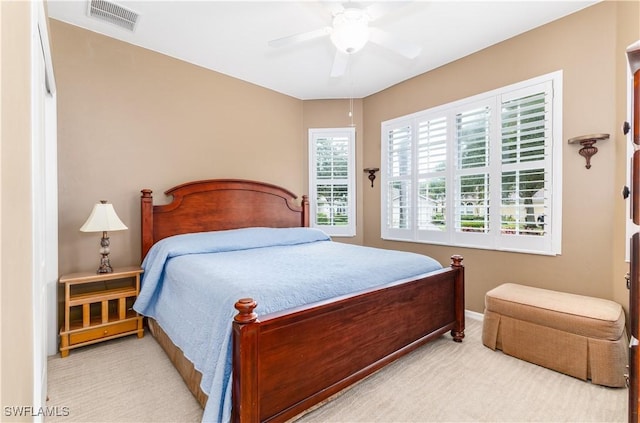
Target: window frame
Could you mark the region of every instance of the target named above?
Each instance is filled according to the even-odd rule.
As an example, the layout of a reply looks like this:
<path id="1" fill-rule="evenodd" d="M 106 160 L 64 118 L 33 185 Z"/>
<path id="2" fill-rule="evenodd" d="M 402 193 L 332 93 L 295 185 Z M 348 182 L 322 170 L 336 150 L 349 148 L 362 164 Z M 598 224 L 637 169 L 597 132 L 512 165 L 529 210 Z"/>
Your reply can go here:
<path id="1" fill-rule="evenodd" d="M 354 127 L 346 127 L 342 128 L 309 128 L 308 133 L 309 180 L 309 199 L 310 205 L 309 209 L 310 221 L 310 226 L 317 228 L 322 230 L 332 237 L 352 237 L 356 236 L 356 188 L 355 179 L 356 133 Z M 329 137 L 346 138 L 348 143 L 347 172 L 346 178 L 331 179 L 330 184 L 337 184 L 341 183 L 347 186 L 347 209 L 346 214 L 348 223 L 346 225 L 322 224 L 317 224 L 318 210 L 318 186 L 321 185 L 317 172 L 317 141 L 321 139 L 331 138 Z"/>
<path id="2" fill-rule="evenodd" d="M 561 255 L 562 215 L 562 73 L 561 70 L 462 99 L 382 122 L 381 131 L 381 239 L 433 244 L 547 255 Z M 546 204 L 549 208 L 543 235 L 524 235 L 502 234 L 501 213 L 502 174 L 514 166 L 502 164 L 502 107 L 508 100 L 523 98 L 541 90 L 545 92 L 548 111 L 544 114 L 550 121 L 545 127 L 544 158 L 531 165 L 515 166 L 524 169 L 534 169 L 536 164 L 544 163 L 547 197 Z M 486 105 L 490 108 L 490 116 L 486 121 L 488 128 L 488 164 L 476 173 L 486 173 L 490 177 L 488 203 L 492 205 L 486 215 L 491 223 L 486 233 L 456 231 L 456 194 L 458 178 L 462 175 L 472 173 L 481 168 L 459 169 L 456 164 L 458 157 L 458 140 L 456 136 L 456 117 L 458 113 L 467 112 Z M 428 173 L 419 173 L 419 126 L 446 117 L 446 152 L 445 169 L 439 173 L 445 175 L 445 230 L 419 229 L 420 180 L 429 180 Z M 390 168 L 389 144 L 391 132 L 405 127 L 410 135 L 411 155 L 408 174 L 400 176 L 389 172 L 398 170 Z M 406 202 L 411 203 L 406 214 L 410 215 L 408 228 L 394 228 L 390 223 L 396 206 L 390 198 L 392 194 L 390 184 L 401 179 L 412 185 Z"/>

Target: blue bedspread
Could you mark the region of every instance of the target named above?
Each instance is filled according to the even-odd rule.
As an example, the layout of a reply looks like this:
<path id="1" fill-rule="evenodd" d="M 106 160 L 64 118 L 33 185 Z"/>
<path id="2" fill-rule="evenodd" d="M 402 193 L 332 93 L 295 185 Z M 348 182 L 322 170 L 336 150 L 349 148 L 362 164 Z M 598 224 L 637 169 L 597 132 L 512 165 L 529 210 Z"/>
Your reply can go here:
<path id="1" fill-rule="evenodd" d="M 441 268 L 440 264 L 429 257 L 417 254 L 358 246 L 334 242 L 322 231 L 310 228 L 248 228 L 233 230 L 179 235 L 161 240 L 152 247 L 142 265 L 145 271 L 140 294 L 133 307 L 137 312 L 155 319 L 170 338 L 202 374 L 201 388 L 209 397 L 202 420 L 208 422 L 229 421 L 231 409 L 231 353 L 232 321 L 235 314 L 234 304 L 239 298 L 252 297 L 258 304 L 256 311 L 260 315 L 310 303 L 423 274 Z"/>

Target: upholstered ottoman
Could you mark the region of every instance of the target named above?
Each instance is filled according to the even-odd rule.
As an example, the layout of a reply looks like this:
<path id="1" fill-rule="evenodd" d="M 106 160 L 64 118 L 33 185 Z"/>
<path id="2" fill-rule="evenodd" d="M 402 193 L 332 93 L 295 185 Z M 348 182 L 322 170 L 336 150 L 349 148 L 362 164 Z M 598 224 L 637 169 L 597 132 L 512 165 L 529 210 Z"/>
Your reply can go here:
<path id="1" fill-rule="evenodd" d="M 593 383 L 613 387 L 625 387 L 624 375 L 628 361 L 628 348 L 624 312 L 620 304 L 607 300 L 508 283 L 498 286 L 485 295 L 485 309 L 482 340 L 484 345 L 494 350 L 499 349 L 509 355 L 585 380 L 590 379 Z"/>

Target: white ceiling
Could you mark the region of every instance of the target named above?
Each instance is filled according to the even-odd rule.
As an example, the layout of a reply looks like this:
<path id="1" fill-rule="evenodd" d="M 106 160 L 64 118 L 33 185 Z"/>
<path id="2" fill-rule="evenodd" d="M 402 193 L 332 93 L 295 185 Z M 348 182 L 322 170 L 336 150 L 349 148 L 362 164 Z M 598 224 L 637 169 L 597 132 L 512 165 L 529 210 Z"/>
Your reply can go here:
<path id="1" fill-rule="evenodd" d="M 268 46 L 268 41 L 290 35 L 330 26 L 332 17 L 327 4 L 317 1 L 134 1 L 117 0 L 113 2 L 140 14 L 134 33 L 87 15 L 88 0 L 48 0 L 49 17 L 155 51 L 301 99 L 362 98 L 413 77 L 594 4 L 597 0 L 560 0 L 462 1 L 454 0 L 399 2 L 391 11 L 371 24 L 397 37 L 420 45 L 423 49 L 417 58 L 410 60 L 370 42 L 360 51 L 350 56 L 347 72 L 340 78 L 329 77 L 336 52 L 328 36 L 289 47 L 275 48 Z M 374 2 L 359 2 L 350 5 L 366 7 Z"/>

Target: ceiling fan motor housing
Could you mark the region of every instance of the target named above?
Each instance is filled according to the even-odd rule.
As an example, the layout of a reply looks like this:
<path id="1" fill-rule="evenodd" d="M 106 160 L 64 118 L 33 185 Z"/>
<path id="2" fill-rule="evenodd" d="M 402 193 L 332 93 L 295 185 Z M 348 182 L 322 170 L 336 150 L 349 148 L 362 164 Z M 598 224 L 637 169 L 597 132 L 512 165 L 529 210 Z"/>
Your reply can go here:
<path id="1" fill-rule="evenodd" d="M 333 22 L 333 26 L 330 37 L 333 43 L 337 48 L 345 53 L 350 54 L 354 53 L 362 49 L 369 39 L 370 34 L 369 27 L 369 22 L 370 18 L 364 10 L 355 8 L 347 8 L 334 16 Z"/>

